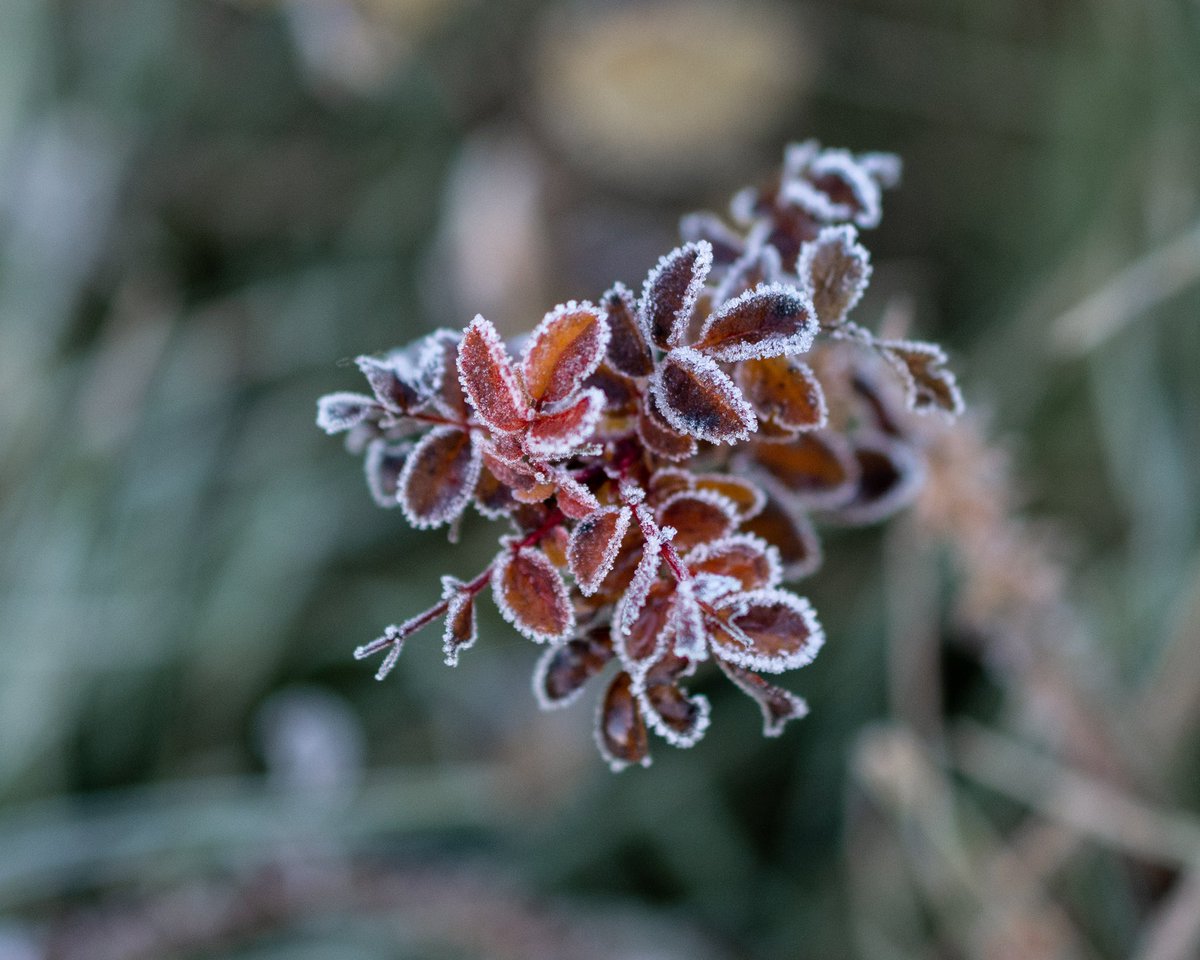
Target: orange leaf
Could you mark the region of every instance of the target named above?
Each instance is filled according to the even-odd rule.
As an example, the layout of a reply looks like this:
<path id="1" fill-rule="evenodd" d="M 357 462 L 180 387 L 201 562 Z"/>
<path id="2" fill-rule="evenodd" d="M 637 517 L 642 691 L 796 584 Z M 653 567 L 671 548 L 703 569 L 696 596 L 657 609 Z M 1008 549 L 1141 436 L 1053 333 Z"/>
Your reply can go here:
<path id="1" fill-rule="evenodd" d="M 849 445 L 841 435 L 825 431 L 804 432 L 792 443 L 761 443 L 754 446 L 752 453 L 754 460 L 790 492 L 803 498 L 804 502 L 814 506 L 835 507 L 852 497 L 858 477 L 858 466 Z"/>
<path id="2" fill-rule="evenodd" d="M 660 365 L 651 381 L 651 388 L 658 410 L 675 430 L 712 443 L 733 443 L 747 438 L 757 427 L 754 413 L 730 378 L 711 359 L 688 348 L 680 348 L 671 352 Z"/>
<path id="3" fill-rule="evenodd" d="M 490 427 L 496 430 L 511 433 L 524 429 L 530 411 L 522 388 L 517 378 L 507 351 L 495 327 L 481 316 L 477 316 L 467 329 L 458 348 L 457 366 L 462 385 L 478 416 Z"/>
<path id="4" fill-rule="evenodd" d="M 776 586 L 781 578 L 781 566 L 778 550 L 759 537 L 746 533 L 739 533 L 698 547 L 688 554 L 685 560 L 690 571 L 695 575 L 704 573 L 732 577 L 741 583 L 743 591 Z"/>
<path id="5" fill-rule="evenodd" d="M 481 465 L 480 453 L 469 434 L 455 427 L 437 427 L 424 436 L 409 455 L 398 482 L 398 499 L 410 524 L 418 528 L 436 527 L 455 519 L 469 502 L 479 476 Z"/>
<path id="6" fill-rule="evenodd" d="M 674 494 L 656 510 L 657 519 L 661 527 L 674 527 L 677 532 L 673 542 L 679 551 L 686 551 L 697 545 L 721 538 L 732 532 L 737 522 L 737 509 L 735 504 L 721 494 L 709 491 L 685 491 Z"/>
<path id="7" fill-rule="evenodd" d="M 526 391 L 536 405 L 556 404 L 571 396 L 596 369 L 604 357 L 609 340 L 609 327 L 602 312 L 586 302 L 579 304 L 572 300 L 547 314 L 531 335 L 524 352 L 523 372 Z"/>
<path id="8" fill-rule="evenodd" d="M 825 427 L 827 420 L 827 409 L 824 394 L 819 382 L 809 367 L 792 356 L 745 360 L 737 367 L 736 378 L 743 393 L 761 419 L 777 424 L 787 430 L 804 430 Z"/>
<path id="9" fill-rule="evenodd" d="M 497 558 L 492 576 L 493 596 L 504 619 L 529 638 L 538 642 L 551 642 L 563 639 L 574 626 L 574 615 L 562 577 L 542 552 L 534 547 L 528 546 L 513 550 L 507 544 Z"/>
<path id="10" fill-rule="evenodd" d="M 632 679 L 628 673 L 622 672 L 615 675 L 604 696 L 598 716 L 597 743 L 601 752 L 614 772 L 619 771 L 632 764 L 650 766 L 647 730 L 632 688 Z"/>
<path id="11" fill-rule="evenodd" d="M 745 524 L 746 530 L 763 539 L 778 551 L 782 570 L 782 579 L 795 580 L 813 573 L 820 565 L 822 560 L 820 544 L 810 520 L 794 506 L 786 506 L 775 497 L 769 497 L 761 512 Z"/>
<path id="12" fill-rule="evenodd" d="M 577 523 L 571 534 L 567 549 L 568 566 L 584 596 L 593 595 L 604 578 L 612 568 L 624 537 L 628 529 L 632 515 L 628 507 L 609 506 L 595 511 Z"/>

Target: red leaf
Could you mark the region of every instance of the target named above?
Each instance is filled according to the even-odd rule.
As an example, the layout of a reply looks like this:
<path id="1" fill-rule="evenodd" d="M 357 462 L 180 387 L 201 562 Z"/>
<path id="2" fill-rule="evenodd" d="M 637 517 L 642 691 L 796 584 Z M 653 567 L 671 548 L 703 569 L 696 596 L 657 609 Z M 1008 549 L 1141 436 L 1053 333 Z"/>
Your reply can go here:
<path id="1" fill-rule="evenodd" d="M 419 442 L 408 457 L 398 483 L 398 499 L 410 524 L 418 528 L 436 527 L 455 519 L 469 502 L 479 476 L 481 465 L 480 451 L 468 433 L 452 426 L 434 428 Z"/>
<path id="2" fill-rule="evenodd" d="M 796 354 L 807 351 L 811 345 L 817 329 L 815 313 L 807 295 L 798 289 L 779 284 L 755 288 L 726 303 L 708 318 L 701 331 L 700 340 L 692 347 L 719 361 L 728 361 Z"/>
<path id="3" fill-rule="evenodd" d="M 531 456 L 546 459 L 563 459 L 572 455 L 574 451 L 588 442 L 604 409 L 605 400 L 603 392 L 596 388 L 589 388 L 581 393 L 571 404 L 561 411 L 538 415 L 530 425 L 524 437 L 525 449 Z"/>
<path id="4" fill-rule="evenodd" d="M 448 602 L 443 639 L 444 661 L 449 666 L 456 666 L 460 652 L 474 645 L 477 638 L 477 626 L 473 594 L 464 589 L 465 583 L 449 576 L 442 576 L 443 598 Z"/>
<path id="5" fill-rule="evenodd" d="M 747 669 L 771 673 L 778 673 L 811 663 L 824 641 L 823 631 L 810 604 L 804 599 L 779 589 L 765 589 L 729 596 L 718 601 L 718 608 L 730 610 L 728 622 L 752 642 L 748 648 L 732 634 L 716 626 L 713 632 L 713 650 L 723 659 Z"/>
<path id="6" fill-rule="evenodd" d="M 737 368 L 736 379 L 743 393 L 762 421 L 770 421 L 787 430 L 805 430 L 825 427 L 827 420 L 827 406 L 821 385 L 809 367 L 793 357 L 776 357 L 743 361 Z"/>
<path id="7" fill-rule="evenodd" d="M 647 731 L 632 686 L 632 679 L 628 673 L 622 672 L 615 675 L 606 691 L 599 710 L 596 735 L 598 747 L 614 772 L 619 771 L 632 764 L 650 766 Z"/>
<path id="8" fill-rule="evenodd" d="M 571 534 L 567 549 L 568 566 L 584 596 L 593 595 L 605 577 L 612 568 L 631 519 L 631 512 L 628 507 L 609 506 L 595 511 L 577 523 Z"/>
<path id="9" fill-rule="evenodd" d="M 569 518 L 582 520 L 601 507 L 600 503 L 592 492 L 583 484 L 573 478 L 565 470 L 561 469 L 554 473 L 552 479 L 556 486 L 556 502 L 559 509 Z"/>
<path id="10" fill-rule="evenodd" d="M 757 674 L 719 658 L 717 662 L 728 678 L 743 691 L 758 703 L 763 715 L 763 735 L 769 737 L 775 737 L 782 734 L 785 724 L 790 720 L 803 718 L 809 711 L 806 701 L 791 692 L 770 683 Z"/>
<path id="11" fill-rule="evenodd" d="M 542 552 L 534 547 L 523 547 L 514 551 L 506 545 L 497 558 L 492 576 L 493 596 L 504 619 L 529 638 L 538 642 L 553 642 L 564 638 L 574 626 L 574 614 L 562 577 Z"/>
<path id="12" fill-rule="evenodd" d="M 540 706 L 544 709 L 564 707 L 574 701 L 590 679 L 600 672 L 613 656 L 610 634 L 606 627 L 592 629 L 583 637 L 570 640 L 563 644 L 549 649 L 539 660 L 534 676 L 534 690 Z"/>
<path id="13" fill-rule="evenodd" d="M 467 329 L 458 348 L 457 368 L 462 385 L 477 414 L 484 423 L 497 431 L 516 432 L 524 429 L 530 412 L 529 407 L 507 351 L 495 327 L 481 316 L 477 316 Z"/>
<path id="14" fill-rule="evenodd" d="M 680 348 L 671 352 L 659 367 L 651 381 L 651 388 L 658 410 L 675 430 L 712 443 L 733 443 L 746 438 L 758 427 L 753 411 L 734 384 L 713 360 L 688 348 Z"/>
<path id="15" fill-rule="evenodd" d="M 536 405 L 551 405 L 569 398 L 595 370 L 603 359 L 609 342 L 609 328 L 603 313 L 590 304 L 570 301 L 547 314 L 531 335 L 524 352 L 523 372 L 526 391 Z"/>
<path id="16" fill-rule="evenodd" d="M 611 336 L 607 348 L 608 363 L 620 373 L 634 378 L 648 376 L 653 370 L 653 359 L 637 316 L 632 294 L 621 284 L 617 284 L 603 295 L 601 305 L 605 311 Z"/>
<path id="17" fill-rule="evenodd" d="M 696 301 L 702 289 L 712 264 L 712 246 L 706 241 L 698 241 L 680 247 L 661 258 L 646 279 L 640 306 L 640 315 L 643 328 L 656 346 L 666 349 L 678 346 L 686 333 Z"/>

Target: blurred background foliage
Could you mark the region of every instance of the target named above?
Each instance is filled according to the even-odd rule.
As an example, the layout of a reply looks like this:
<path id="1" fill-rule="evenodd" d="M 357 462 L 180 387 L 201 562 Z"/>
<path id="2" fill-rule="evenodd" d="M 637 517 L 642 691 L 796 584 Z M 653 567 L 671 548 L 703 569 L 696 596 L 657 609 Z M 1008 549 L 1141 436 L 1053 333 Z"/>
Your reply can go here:
<path id="1" fill-rule="evenodd" d="M 0 958 L 77 957 L 540 957 L 1193 958 L 1200 955 L 1200 519 L 1200 110 L 1200 8 L 1191 0 L 865 0 L 732 4 L 686 0 L 574 3 L 545 0 L 3 0 L 0 24 Z M 591 707 L 539 717 L 528 687 L 535 651 L 493 615 L 457 671 L 444 669 L 436 640 L 414 641 L 385 685 L 348 657 L 353 647 L 436 598 L 438 574 L 473 574 L 495 536 L 472 517 L 457 548 L 372 505 L 357 464 L 311 424 L 317 395 L 360 386 L 348 359 L 484 313 L 510 335 L 531 327 L 550 304 L 636 281 L 673 240 L 680 213 L 723 203 L 776 165 L 785 141 L 814 136 L 833 146 L 901 153 L 907 174 L 867 241 L 879 266 L 859 319 L 898 324 L 949 347 L 974 413 L 960 428 L 931 436 L 932 483 L 917 509 L 885 530 L 828 533 L 826 568 L 806 585 L 831 639 L 799 683 L 814 712 L 779 741 L 763 741 L 751 706 L 711 689 L 721 721 L 695 750 L 658 749 L 652 769 L 610 776 L 590 744 Z"/>

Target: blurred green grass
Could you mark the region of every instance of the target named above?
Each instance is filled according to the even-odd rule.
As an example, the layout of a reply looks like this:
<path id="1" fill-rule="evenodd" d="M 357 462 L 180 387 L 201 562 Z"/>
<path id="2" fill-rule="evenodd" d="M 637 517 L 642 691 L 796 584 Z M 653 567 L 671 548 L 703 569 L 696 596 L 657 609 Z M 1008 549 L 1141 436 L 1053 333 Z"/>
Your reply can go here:
<path id="1" fill-rule="evenodd" d="M 947 726 L 966 716 L 1031 733 L 1075 763 L 1071 725 L 1035 709 L 1075 683 L 1127 742 L 1105 776 L 1182 816 L 1195 816 L 1200 467 L 1200 263 L 1187 244 L 1200 216 L 1200 16 L 1186 0 L 1043 0 L 810 3 L 763 8 L 806 61 L 782 83 L 740 91 L 745 143 L 659 143 L 652 134 L 661 102 L 623 87 L 619 128 L 559 93 L 575 89 L 545 45 L 576 43 L 621 5 L 209 0 L 8 0 L 0 8 L 0 803 L 0 908 L 17 940 L 39 950 L 113 898 L 140 901 L 287 857 L 452 869 L 480 861 L 538 895 L 564 898 L 564 925 L 598 902 L 657 923 L 666 956 L 699 930 L 716 956 L 998 956 L 944 916 L 949 893 L 920 879 L 922 822 L 900 804 L 895 835 L 871 818 L 888 805 L 853 773 L 873 724 L 906 725 L 922 705 L 896 700 L 894 576 L 912 542 L 876 531 L 829 537 L 827 567 L 807 588 L 832 640 L 799 684 L 814 713 L 781 741 L 760 741 L 753 710 L 712 690 L 722 720 L 694 751 L 657 750 L 654 768 L 612 779 L 591 753 L 588 707 L 543 719 L 527 690 L 534 652 L 494 617 L 457 672 L 443 669 L 433 641 L 413 644 L 386 685 L 348 658 L 351 648 L 435 597 L 438 573 L 470 574 L 487 559 L 489 534 L 475 517 L 456 548 L 372 506 L 355 461 L 311 426 L 316 396 L 357 385 L 347 360 L 484 310 L 511 333 L 533 324 L 539 307 L 637 278 L 670 243 L 680 212 L 712 206 L 771 167 L 789 138 L 901 153 L 907 172 L 870 244 L 879 267 L 865 318 L 910 295 L 919 335 L 944 341 L 993 438 L 1011 450 L 1028 513 L 1054 524 L 1052 548 L 1068 569 L 1066 667 L 1054 675 L 997 664 L 999 640 L 965 635 L 952 614 L 954 577 L 936 548 L 923 616 L 943 660 Z M 1176 882 L 1089 852 L 1055 875 L 1090 957 L 1129 956 Z M 365 754 L 365 771 L 342 770 L 347 796 L 305 805 L 304 765 L 288 787 L 261 738 L 265 703 L 315 688 Z M 732 36 L 653 3 L 629 22 L 688 33 L 686 44 L 653 52 L 682 77 L 676 110 L 700 118 L 720 105 L 705 82 Z M 281 907 L 282 956 L 325 941 Z M 891 902 L 862 894 L 862 861 L 910 891 Z M 268 955 L 259 935 L 247 934 L 185 955 Z M 343 942 L 338 956 L 392 956 L 390 933 Z M 618 167 L 597 160 L 596 136 L 634 160 Z M 447 956 L 489 954 L 434 932 Z M 997 832 L 1013 823 L 983 804 Z"/>

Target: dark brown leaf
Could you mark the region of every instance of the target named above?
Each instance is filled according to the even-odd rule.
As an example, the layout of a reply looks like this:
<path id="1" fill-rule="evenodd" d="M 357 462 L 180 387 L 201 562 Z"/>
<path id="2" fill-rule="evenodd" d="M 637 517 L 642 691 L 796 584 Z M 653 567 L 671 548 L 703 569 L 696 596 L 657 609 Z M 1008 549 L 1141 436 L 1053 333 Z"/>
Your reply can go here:
<path id="1" fill-rule="evenodd" d="M 474 594 L 466 590 L 463 582 L 445 575 L 442 579 L 443 599 L 448 602 L 443 639 L 444 661 L 449 666 L 456 666 L 460 652 L 473 646 L 477 638 L 477 627 L 474 600 Z"/>
<path id="2" fill-rule="evenodd" d="M 435 527 L 449 522 L 458 516 L 470 500 L 480 473 L 481 463 L 480 451 L 469 434 L 455 427 L 437 427 L 424 436 L 408 457 L 398 482 L 398 499 L 410 524 L 418 528 Z"/>
<path id="3" fill-rule="evenodd" d="M 920 488 L 924 473 L 921 462 L 913 449 L 899 440 L 880 435 L 873 437 L 857 437 L 854 442 L 854 454 L 858 466 L 857 481 L 852 497 L 838 508 L 835 516 L 844 523 L 867 524 L 882 520 L 911 503 Z"/>
<path id="4" fill-rule="evenodd" d="M 753 411 L 734 384 L 713 360 L 688 348 L 681 348 L 671 352 L 660 365 L 651 381 L 651 388 L 657 408 L 669 425 L 679 432 L 713 443 L 733 443 L 746 438 L 758 427 Z"/>
<path id="5" fill-rule="evenodd" d="M 605 312 L 611 336 L 608 342 L 607 355 L 608 362 L 615 371 L 630 377 L 647 377 L 653 370 L 652 356 L 637 315 L 633 295 L 621 284 L 617 284 L 603 295 L 601 305 Z"/>
<path id="6" fill-rule="evenodd" d="M 695 455 L 697 448 L 696 440 L 687 434 L 678 432 L 667 423 L 658 412 L 652 400 L 646 397 L 641 409 L 637 425 L 638 436 L 650 451 L 666 459 L 678 462 L 688 460 Z"/>
<path id="7" fill-rule="evenodd" d="M 589 679 L 600 672 L 614 655 L 608 627 L 599 627 L 589 631 L 586 635 L 550 649 L 540 658 L 534 677 L 534 690 L 540 704 L 544 710 L 563 707 L 575 701 Z"/>
<path id="8" fill-rule="evenodd" d="M 668 653 L 648 670 L 639 686 L 639 698 L 643 714 L 651 727 L 671 745 L 682 748 L 690 747 L 701 739 L 709 726 L 710 706 L 707 698 L 701 695 L 689 696 L 679 685 L 679 679 L 691 672 L 692 666 L 687 660 Z"/>
<path id="9" fill-rule="evenodd" d="M 629 526 L 632 514 L 628 507 L 609 506 L 595 511 L 577 523 L 573 529 L 567 549 L 568 566 L 583 594 L 589 596 L 593 594 L 613 566 L 619 549 Z"/>
<path id="10" fill-rule="evenodd" d="M 601 752 L 615 773 L 632 764 L 649 766 L 648 735 L 632 685 L 632 679 L 628 673 L 620 672 L 614 676 L 603 698 L 598 716 L 597 742 Z"/>
<path id="11" fill-rule="evenodd" d="M 824 642 L 823 631 L 810 604 L 804 599 L 781 589 L 764 589 L 744 594 L 731 595 L 719 601 L 718 607 L 728 611 L 728 622 L 752 642 L 749 648 L 734 635 L 714 626 L 712 647 L 719 657 L 746 669 L 777 674 L 810 663 Z"/>
<path id="12" fill-rule="evenodd" d="M 820 544 L 810 520 L 795 506 L 788 506 L 775 497 L 769 497 L 763 509 L 758 515 L 745 524 L 745 529 L 763 539 L 779 551 L 783 580 L 797 580 L 818 570 L 822 560 Z"/>
<path id="13" fill-rule="evenodd" d="M 812 506 L 835 507 L 851 498 L 858 476 L 858 465 L 848 444 L 841 435 L 826 431 L 804 432 L 792 443 L 757 443 L 751 451 L 754 462 L 764 469 L 788 491 Z"/>
<path id="14" fill-rule="evenodd" d="M 948 359 L 944 351 L 936 344 L 920 342 L 890 341 L 879 341 L 878 345 L 887 359 L 900 373 L 905 382 L 909 408 L 918 412 L 939 411 L 950 418 L 958 416 L 963 412 L 964 402 L 954 374 L 944 366 Z"/>
<path id="15" fill-rule="evenodd" d="M 700 340 L 692 347 L 719 361 L 730 361 L 795 354 L 807 351 L 811 345 L 817 329 L 815 314 L 808 296 L 798 289 L 780 284 L 757 287 L 724 304 L 708 318 L 701 331 Z"/>
<path id="16" fill-rule="evenodd" d="M 806 701 L 791 692 L 770 683 L 757 674 L 717 657 L 718 664 L 729 679 L 744 692 L 757 702 L 763 714 L 763 735 L 769 737 L 781 736 L 787 721 L 803 718 L 809 711 Z"/>
<path id="17" fill-rule="evenodd" d="M 686 244 L 661 258 L 656 266 L 647 277 L 640 306 L 641 323 L 652 343 L 664 350 L 680 345 L 687 330 L 697 298 L 701 291 L 712 264 L 712 247 L 706 240 Z"/>

